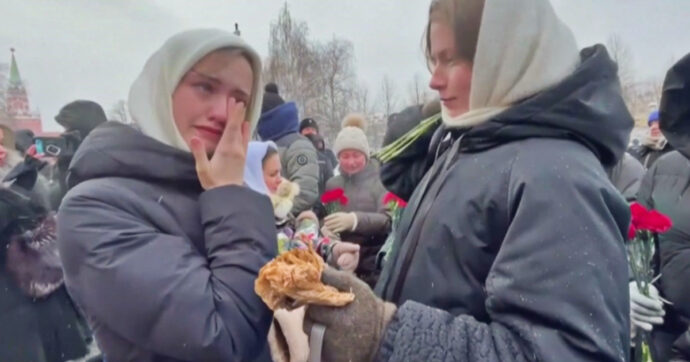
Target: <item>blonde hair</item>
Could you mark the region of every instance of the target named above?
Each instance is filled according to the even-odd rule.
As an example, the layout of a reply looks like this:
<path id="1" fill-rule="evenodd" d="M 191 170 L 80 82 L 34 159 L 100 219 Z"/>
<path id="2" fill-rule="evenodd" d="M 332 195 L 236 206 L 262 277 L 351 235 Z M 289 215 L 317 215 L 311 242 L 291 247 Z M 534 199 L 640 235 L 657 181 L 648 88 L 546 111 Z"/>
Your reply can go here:
<path id="1" fill-rule="evenodd" d="M 456 55 L 460 60 L 472 63 L 476 52 L 479 33 L 485 0 L 433 0 L 430 6 L 428 20 L 424 37 L 424 51 L 428 62 L 431 58 L 430 27 L 433 22 L 441 22 L 448 25 L 452 28 L 454 33 L 457 53 Z"/>

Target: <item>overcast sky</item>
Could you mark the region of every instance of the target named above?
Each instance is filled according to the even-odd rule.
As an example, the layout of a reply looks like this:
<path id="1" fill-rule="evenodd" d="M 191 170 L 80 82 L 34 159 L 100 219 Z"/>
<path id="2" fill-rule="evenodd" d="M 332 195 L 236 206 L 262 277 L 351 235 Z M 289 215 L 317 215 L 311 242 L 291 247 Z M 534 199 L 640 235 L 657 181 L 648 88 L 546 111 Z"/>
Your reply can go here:
<path id="1" fill-rule="evenodd" d="M 219 27 L 233 30 L 233 24 L 238 21 L 243 36 L 261 55 L 266 55 L 270 23 L 275 20 L 284 1 L 269 0 L 0 0 L 3 17 L 0 29 L 0 63 L 10 61 L 10 47 L 15 47 L 21 76 L 28 85 L 32 107 L 40 109 L 45 128 L 52 131 L 60 128 L 52 119 L 62 105 L 78 98 L 95 100 L 103 105 L 107 112 L 117 100 L 126 98 L 130 84 L 135 79 L 149 55 L 174 33 L 194 27 Z M 293 17 L 307 22 L 313 39 L 327 40 L 334 36 L 350 39 L 354 45 L 358 78 L 372 89 L 370 93 L 375 96 L 382 77 L 387 74 L 395 80 L 401 100 L 407 98 L 409 82 L 417 72 L 428 80 L 420 48 L 429 0 L 288 0 Z M 552 0 L 555 10 L 573 30 L 581 47 L 604 41 L 612 34 L 617 33 L 633 52 L 638 79 L 661 78 L 674 59 L 678 59 L 690 51 L 690 32 L 687 25 L 690 14 L 690 2 L 683 0 Z"/>

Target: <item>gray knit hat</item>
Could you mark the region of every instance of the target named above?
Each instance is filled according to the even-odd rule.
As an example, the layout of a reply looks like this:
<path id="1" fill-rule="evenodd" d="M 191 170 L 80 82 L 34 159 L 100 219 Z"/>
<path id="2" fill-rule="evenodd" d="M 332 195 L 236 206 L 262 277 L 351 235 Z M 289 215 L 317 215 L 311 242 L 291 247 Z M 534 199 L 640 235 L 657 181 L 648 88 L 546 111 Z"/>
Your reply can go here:
<path id="1" fill-rule="evenodd" d="M 337 157 L 341 151 L 350 149 L 357 150 L 365 154 L 368 159 L 369 155 L 369 144 L 364 129 L 366 125 L 366 122 L 363 116 L 358 114 L 351 114 L 346 116 L 342 123 L 342 129 L 338 134 L 334 144 L 334 151 Z"/>

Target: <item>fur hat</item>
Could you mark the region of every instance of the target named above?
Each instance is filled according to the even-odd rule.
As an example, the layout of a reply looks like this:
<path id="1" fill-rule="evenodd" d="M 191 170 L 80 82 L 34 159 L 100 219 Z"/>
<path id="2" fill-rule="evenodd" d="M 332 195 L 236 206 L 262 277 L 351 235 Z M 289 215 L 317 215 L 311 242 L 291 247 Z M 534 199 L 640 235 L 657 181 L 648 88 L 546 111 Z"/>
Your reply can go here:
<path id="1" fill-rule="evenodd" d="M 282 221 L 282 220 L 286 219 L 293 207 L 294 198 L 300 193 L 299 185 L 283 178 L 277 189 L 276 193 L 269 195 L 274 209 L 274 214 L 277 219 Z"/>
<path id="2" fill-rule="evenodd" d="M 342 129 L 338 134 L 334 144 L 334 151 L 337 157 L 341 151 L 349 149 L 357 150 L 365 154 L 368 159 L 370 152 L 367 137 L 365 133 L 366 123 L 364 116 L 357 114 L 351 114 L 346 116 L 342 123 Z"/>

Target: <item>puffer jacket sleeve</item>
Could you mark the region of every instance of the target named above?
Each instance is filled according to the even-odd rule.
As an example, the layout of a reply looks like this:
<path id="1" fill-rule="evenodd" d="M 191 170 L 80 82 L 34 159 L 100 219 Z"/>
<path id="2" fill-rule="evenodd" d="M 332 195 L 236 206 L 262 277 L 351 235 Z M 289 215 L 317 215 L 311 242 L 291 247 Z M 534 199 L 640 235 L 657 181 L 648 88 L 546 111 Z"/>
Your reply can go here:
<path id="1" fill-rule="evenodd" d="M 654 179 L 657 172 L 657 167 L 653 166 L 649 169 L 648 169 L 643 177 L 638 190 L 637 197 L 637 202 L 638 202 L 648 208 L 654 208 L 652 197 L 652 193 L 654 188 Z"/>
<path id="2" fill-rule="evenodd" d="M 249 361 L 264 347 L 272 314 L 254 292 L 254 281 L 261 267 L 276 255 L 276 237 L 271 205 L 268 198 L 243 187 L 225 186 L 203 192 L 199 198 L 201 220 L 204 230 L 205 256 L 187 238 L 163 233 L 151 224 L 147 216 L 160 211 L 153 209 L 132 191 L 98 181 L 82 183 L 71 191 L 61 207 L 58 218 L 58 241 L 69 291 L 76 303 L 86 310 L 89 316 L 122 338 L 136 344 L 139 348 L 179 360 L 210 361 Z M 252 207 L 233 207 L 233 205 L 252 205 Z"/>
<path id="3" fill-rule="evenodd" d="M 421 136 L 397 157 L 381 165 L 380 172 L 380 178 L 383 185 L 386 189 L 406 201 L 408 201 L 417 186 L 431 165 L 433 158 L 429 153 L 429 149 L 434 135 L 438 128 L 436 127 Z M 403 134 L 412 129 L 416 124 L 403 124 L 399 125 L 392 125 L 387 129 L 387 133 L 394 132 Z M 396 127 L 411 127 L 403 132 L 393 129 Z M 391 138 L 391 143 L 395 140 Z"/>
<path id="4" fill-rule="evenodd" d="M 610 176 L 610 180 L 623 196 L 629 201 L 635 200 L 637 194 L 641 184 L 641 181 L 645 173 L 645 170 L 641 163 L 631 155 L 625 152 L 624 156 L 618 164 L 612 169 Z"/>
<path id="5" fill-rule="evenodd" d="M 287 175 L 284 176 L 292 182 L 296 182 L 300 187 L 300 192 L 295 199 L 291 213 L 296 216 L 303 211 L 310 210 L 315 204 L 319 196 L 318 186 L 319 180 L 319 170 L 318 159 L 315 148 L 307 139 L 299 139 L 291 144 L 284 154 L 284 158 L 280 161 L 286 165 Z"/>
<path id="6" fill-rule="evenodd" d="M 626 203 L 608 183 L 604 171 L 592 166 L 597 160 L 593 157 L 565 160 L 557 168 L 533 166 L 541 163 L 539 155 L 520 155 L 522 162 L 531 163 L 518 169 L 530 171 L 520 174 L 515 163 L 506 193 L 511 221 L 495 260 L 486 279 L 486 306 L 491 320 L 488 324 L 466 315 L 454 316 L 444 311 L 408 301 L 399 308 L 388 328 L 379 351 L 379 360 L 388 361 L 623 361 L 627 360 L 629 344 L 629 315 L 626 260 L 623 237 L 629 217 Z M 558 155 L 541 157 L 548 164 L 555 165 Z"/>

